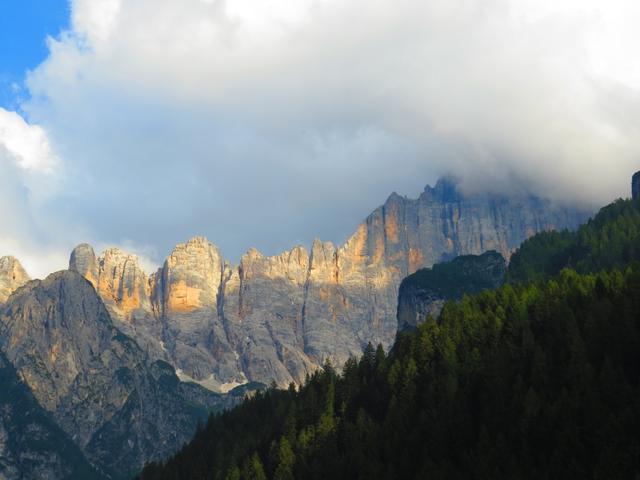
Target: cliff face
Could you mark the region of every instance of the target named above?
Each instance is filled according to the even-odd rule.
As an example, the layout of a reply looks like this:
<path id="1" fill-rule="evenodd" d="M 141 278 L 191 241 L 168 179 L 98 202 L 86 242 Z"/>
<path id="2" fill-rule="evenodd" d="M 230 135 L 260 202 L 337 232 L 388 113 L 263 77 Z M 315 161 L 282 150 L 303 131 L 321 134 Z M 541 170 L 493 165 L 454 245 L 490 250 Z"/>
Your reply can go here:
<path id="1" fill-rule="evenodd" d="M 485 290 L 498 288 L 504 281 L 506 272 L 506 263 L 502 255 L 494 251 L 490 251 L 480 255 L 466 255 L 457 257 L 449 262 L 438 263 L 431 268 L 420 269 L 403 280 L 399 289 L 397 317 L 399 331 L 415 328 L 429 317 L 437 318 L 445 302 L 449 300 L 456 300 L 467 294 L 473 294 Z"/>
<path id="2" fill-rule="evenodd" d="M 390 346 L 396 334 L 398 289 L 403 278 L 421 268 L 462 255 L 496 250 L 507 259 L 523 240 L 541 230 L 575 228 L 588 217 L 588 213 L 554 206 L 549 202 L 531 196 L 463 195 L 452 180 L 440 180 L 434 188 L 427 187 L 417 200 L 393 194 L 359 226 L 353 236 L 341 247 L 315 240 L 310 251 L 301 246 L 273 257 L 265 257 L 255 250 L 248 251 L 237 266 L 225 262 L 219 250 L 206 239 L 198 237 L 176 247 L 159 271 L 147 278 L 134 257 L 110 250 L 96 259 L 91 249 L 84 245 L 75 250 L 69 265 L 94 284 L 119 328 L 131 335 L 154 358 L 164 359 L 174 366 L 181 378 L 194 380 L 213 390 L 223 391 L 247 381 L 276 382 L 282 386 L 302 380 L 327 359 L 340 366 L 350 355 L 358 355 L 368 342 Z"/>
<path id="3" fill-rule="evenodd" d="M 115 327 L 103 302 L 90 283 L 75 272 L 66 271 L 53 274 L 42 281 L 32 281 L 13 294 L 0 311 L 0 348 L 26 386 L 30 389 L 39 405 L 49 412 L 55 422 L 80 448 L 91 461 L 105 471 L 124 477 L 131 475 L 148 460 L 163 458 L 174 451 L 193 434 L 198 421 L 206 417 L 208 409 L 220 408 L 225 400 L 206 390 L 179 382 L 172 367 L 167 363 L 150 359 L 134 340 Z M 102 278 L 99 267 L 95 279 L 99 285 L 113 285 Z M 127 277 L 126 270 L 115 269 L 116 275 Z"/>
<path id="4" fill-rule="evenodd" d="M 632 178 L 632 199 L 635 200 L 639 198 L 640 198 L 640 171 L 634 174 Z"/>
<path id="5" fill-rule="evenodd" d="M 5 256 L 0 258 L 0 303 L 5 302 L 13 292 L 30 280 L 28 275 L 18 260 L 11 256 Z"/>
<path id="6" fill-rule="evenodd" d="M 166 359 L 161 341 L 163 337 L 162 325 L 157 321 L 151 300 L 152 284 L 149 277 L 140 266 L 137 257 L 115 248 L 109 248 L 98 257 L 89 244 L 81 244 L 74 249 L 70 256 L 69 269 L 82 275 L 91 283 L 100 296 L 117 326 L 127 335 L 136 339 L 137 343 L 151 358 Z"/>

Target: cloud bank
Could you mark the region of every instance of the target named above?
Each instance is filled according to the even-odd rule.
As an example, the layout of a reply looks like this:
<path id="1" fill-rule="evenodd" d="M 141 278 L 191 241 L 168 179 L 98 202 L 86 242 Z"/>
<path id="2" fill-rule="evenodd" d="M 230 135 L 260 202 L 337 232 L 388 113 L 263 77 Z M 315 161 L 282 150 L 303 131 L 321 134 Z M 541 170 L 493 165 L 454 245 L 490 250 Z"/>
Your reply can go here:
<path id="1" fill-rule="evenodd" d="M 627 193 L 631 173 L 640 168 L 640 65 L 634 50 L 639 43 L 640 5 L 630 0 L 597 1 L 471 0 L 309 0 L 289 1 L 225 0 L 73 0 L 71 29 L 49 40 L 50 57 L 27 76 L 30 99 L 21 105 L 36 144 L 45 145 L 55 161 L 47 166 L 56 188 L 30 185 L 3 200 L 4 205 L 19 205 L 51 237 L 34 243 L 70 246 L 80 241 L 126 244 L 159 262 L 174 244 L 196 234 L 205 234 L 235 261 L 250 245 L 270 254 L 317 236 L 339 242 L 347 237 L 359 221 L 392 191 L 414 196 L 441 174 L 455 173 L 469 190 L 521 188 L 562 201 L 600 205 Z M 16 160 L 3 136 L 2 168 L 12 168 L 18 185 L 27 185 L 28 165 L 45 165 L 45 161 Z"/>

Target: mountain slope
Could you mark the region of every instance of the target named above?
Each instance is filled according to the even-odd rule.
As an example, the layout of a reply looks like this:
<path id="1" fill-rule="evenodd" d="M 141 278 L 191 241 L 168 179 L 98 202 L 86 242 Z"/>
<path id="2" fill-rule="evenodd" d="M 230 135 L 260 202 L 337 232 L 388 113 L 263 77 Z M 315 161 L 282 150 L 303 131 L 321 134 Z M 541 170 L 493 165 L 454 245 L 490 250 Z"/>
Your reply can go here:
<path id="1" fill-rule="evenodd" d="M 398 289 L 403 278 L 420 268 L 461 255 L 482 253 L 493 248 L 508 258 L 524 239 L 537 232 L 550 229 L 576 228 L 589 215 L 574 209 L 558 207 L 547 201 L 526 195 L 463 194 L 452 179 L 443 179 L 433 188 L 427 187 L 417 200 L 393 194 L 359 226 L 353 236 L 341 247 L 316 240 L 309 251 L 301 246 L 269 258 L 252 249 L 245 254 L 237 267 L 225 261 L 219 248 L 199 236 L 175 247 L 159 271 L 149 275 L 143 272 L 134 256 L 112 249 L 97 257 L 90 247 L 81 244 L 73 253 L 69 268 L 83 274 L 97 289 L 119 328 L 134 338 L 151 357 L 165 360 L 175 367 L 182 378 L 195 380 L 213 390 L 222 391 L 247 381 L 274 382 L 281 386 L 299 382 L 329 359 L 336 365 L 342 365 L 350 356 L 360 354 L 367 343 L 391 345 L 396 335 Z"/>
<path id="2" fill-rule="evenodd" d="M 640 476 L 640 336 L 640 265 L 625 261 L 625 248 L 606 258 L 622 269 L 581 274 L 567 268 L 553 279 L 515 286 L 509 285 L 446 304 L 438 320 L 424 322 L 413 332 L 400 335 L 389 356 L 381 349 L 367 348 L 360 362 L 348 361 L 340 377 L 329 366 L 315 375 L 298 391 L 269 391 L 220 416 L 213 418 L 180 453 L 163 463 L 147 466 L 140 476 L 141 480 L 178 478 L 249 479 L 262 470 L 265 478 L 461 478 L 543 478 L 626 479 Z M 614 228 L 608 230 L 617 239 Z"/>
<path id="3" fill-rule="evenodd" d="M 76 443 L 93 463 L 116 476 L 126 476 L 150 459 L 164 457 L 180 446 L 194 432 L 197 422 L 214 409 L 219 409 L 229 401 L 198 386 L 181 384 L 171 366 L 160 361 L 152 362 L 135 342 L 115 327 L 102 301 L 90 283 L 75 272 L 66 271 L 53 274 L 43 280 L 30 282 L 13 293 L 0 311 L 0 347 L 40 405 L 50 413 L 55 421 Z"/>
<path id="4" fill-rule="evenodd" d="M 405 278 L 401 283 L 398 298 L 398 331 L 404 331 L 415 327 L 426 320 L 429 316 L 437 318 L 445 302 L 449 300 L 457 300 L 466 294 L 472 294 L 496 288 L 503 284 L 506 271 L 506 261 L 501 255 L 493 250 L 480 255 L 468 255 L 457 257 L 449 262 L 437 263 L 430 269 L 421 269 Z"/>
<path id="5" fill-rule="evenodd" d="M 37 402 L 28 388 L 18 379 L 15 370 L 0 351 L 0 478 L 7 480 L 26 478 L 58 480 L 69 479 L 86 480 L 104 478 L 89 463 L 80 450 L 72 441 L 54 422 L 49 414 Z"/>
<path id="6" fill-rule="evenodd" d="M 507 278 L 510 283 L 521 283 L 545 279 L 557 274 L 565 267 L 570 267 L 584 273 L 623 266 L 635 261 L 640 261 L 640 200 L 619 200 L 604 208 L 592 219 L 576 231 L 550 232 L 535 236 L 523 243 L 513 256 L 510 263 Z"/>

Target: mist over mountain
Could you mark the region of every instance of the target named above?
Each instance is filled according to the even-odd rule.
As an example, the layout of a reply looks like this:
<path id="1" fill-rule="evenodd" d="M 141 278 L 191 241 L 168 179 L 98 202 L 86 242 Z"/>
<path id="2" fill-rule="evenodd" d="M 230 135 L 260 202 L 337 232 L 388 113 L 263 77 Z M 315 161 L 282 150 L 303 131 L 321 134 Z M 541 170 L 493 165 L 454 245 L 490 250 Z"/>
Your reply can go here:
<path id="1" fill-rule="evenodd" d="M 117 245 L 159 264 L 165 253 L 185 238 L 204 234 L 236 262 L 252 245 L 270 256 L 299 244 L 310 245 L 316 235 L 338 244 L 346 240 L 353 226 L 390 190 L 413 197 L 446 173 L 460 177 L 464 191 L 498 193 L 524 192 L 565 203 L 594 207 L 626 194 L 629 174 L 640 158 L 637 124 L 639 79 L 633 46 L 640 43 L 637 30 L 638 4 L 630 0 L 545 2 L 500 0 L 459 2 L 306 0 L 298 2 L 206 2 L 201 0 L 169 1 L 73 0 L 68 25 L 48 39 L 49 57 L 30 71 L 22 86 L 18 112 L 0 110 L 0 169 L 9 181 L 0 198 L 13 222 L 0 230 L 0 250 L 21 258 L 32 277 L 63 267 L 68 253 L 80 237 L 99 247 Z"/>

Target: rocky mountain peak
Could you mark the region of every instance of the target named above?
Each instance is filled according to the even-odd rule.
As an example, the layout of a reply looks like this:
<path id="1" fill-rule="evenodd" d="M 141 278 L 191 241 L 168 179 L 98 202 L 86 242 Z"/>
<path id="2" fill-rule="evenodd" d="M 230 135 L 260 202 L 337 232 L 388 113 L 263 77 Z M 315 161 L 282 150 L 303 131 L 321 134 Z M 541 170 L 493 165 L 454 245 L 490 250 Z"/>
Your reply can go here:
<path id="1" fill-rule="evenodd" d="M 5 302 L 12 293 L 21 286 L 28 282 L 30 278 L 18 260 L 12 256 L 5 256 L 0 258 L 0 303 Z"/>
<path id="2" fill-rule="evenodd" d="M 423 193 L 420 198 L 422 200 L 427 200 L 445 202 L 455 202 L 462 198 L 461 194 L 458 187 L 459 180 L 452 176 L 446 176 L 439 179 L 436 183 L 434 187 L 427 185 Z"/>
<path id="3" fill-rule="evenodd" d="M 80 274 L 91 283 L 109 307 L 112 313 L 119 317 L 126 317 L 132 312 L 149 305 L 151 289 L 148 277 L 141 267 L 137 256 L 127 253 L 115 247 L 106 249 L 98 258 L 91 246 L 85 243 L 77 246 L 71 253 L 69 264 L 69 270 Z"/>
<path id="4" fill-rule="evenodd" d="M 82 243 L 75 247 L 70 255 L 69 266 L 69 270 L 74 271 L 83 276 L 95 286 L 97 286 L 98 278 L 98 270 L 95 252 L 92 246 L 86 243 Z"/>
<path id="5" fill-rule="evenodd" d="M 396 203 L 400 203 L 404 201 L 405 199 L 406 198 L 394 191 L 387 199 L 385 203 L 385 206 Z"/>
<path id="6" fill-rule="evenodd" d="M 16 368 L 27 378 L 38 401 L 49 411 L 56 410 L 60 399 L 66 395 L 79 372 L 83 371 L 106 347 L 105 339 L 113 326 L 102 302 L 88 281 L 76 272 L 61 271 L 49 275 L 45 279 L 31 282 L 13 296 L 3 312 L 4 334 L 2 338 L 2 347 Z M 39 356 L 38 362 L 33 362 L 33 354 Z"/>
<path id="7" fill-rule="evenodd" d="M 145 461 L 170 454 L 192 435 L 198 420 L 206 416 L 208 406 L 216 405 L 221 399 L 194 385 L 184 385 L 179 382 L 172 367 L 165 363 L 153 362 L 138 343 L 117 328 L 102 300 L 91 283 L 75 271 L 67 270 L 49 275 L 46 279 L 33 281 L 17 291 L 0 310 L 0 348 L 39 403 L 93 462 L 117 471 L 116 478 L 130 478 Z M 117 252 L 110 252 L 104 259 L 118 257 Z"/>
<path id="8" fill-rule="evenodd" d="M 162 269 L 159 281 L 162 295 L 161 303 L 165 311 L 170 311 L 184 313 L 193 311 L 205 306 L 216 309 L 218 290 L 221 280 L 224 261 L 218 248 L 204 237 L 197 236 L 182 244 L 177 245 L 166 260 Z"/>

